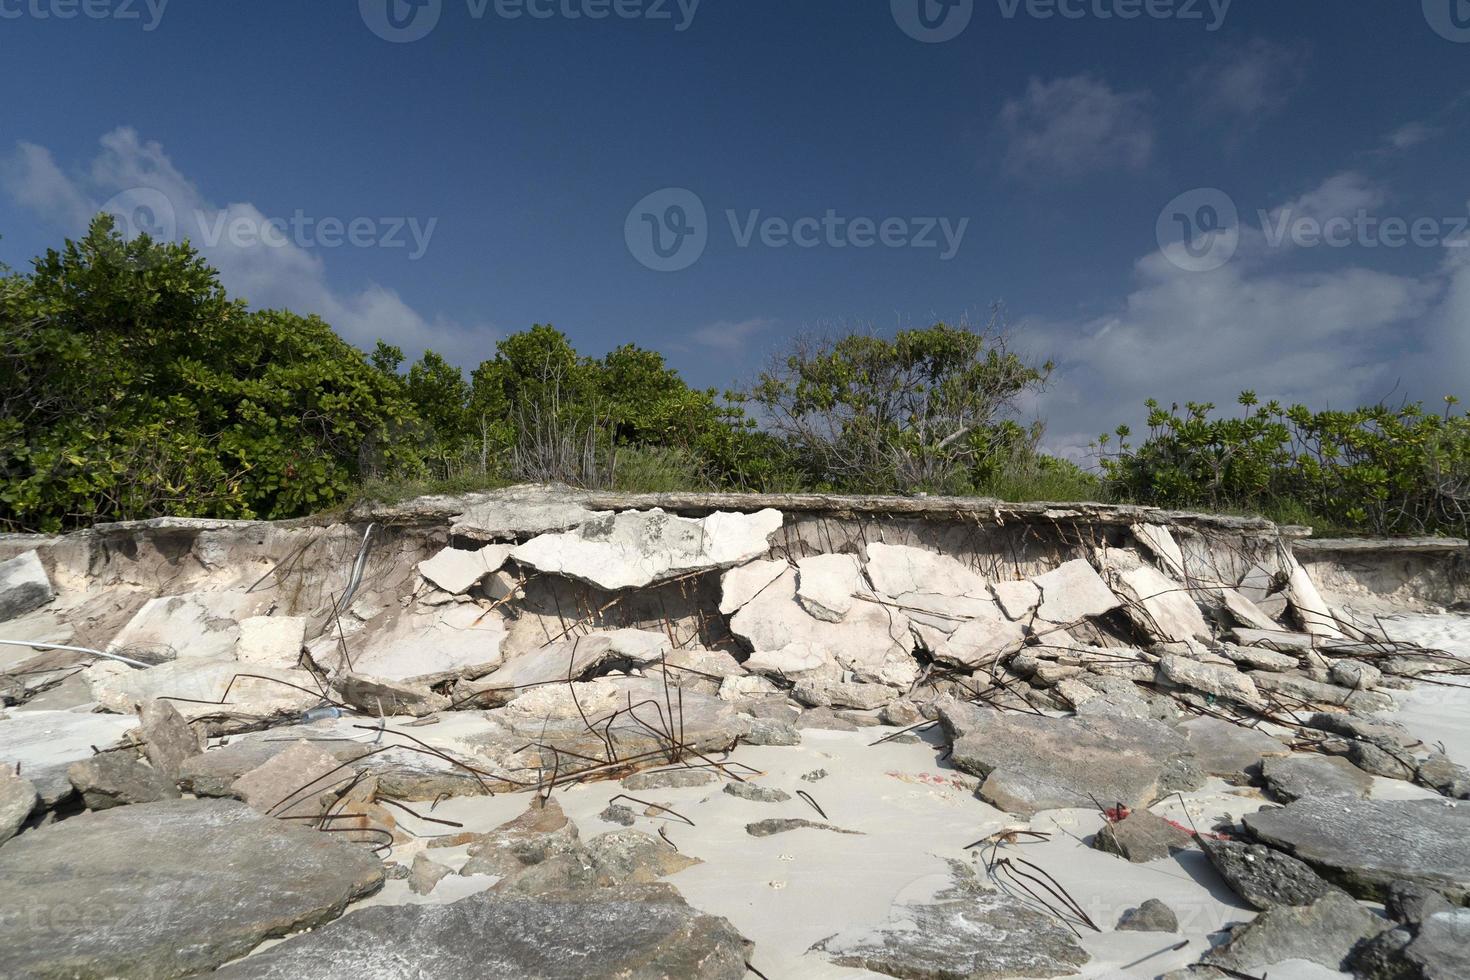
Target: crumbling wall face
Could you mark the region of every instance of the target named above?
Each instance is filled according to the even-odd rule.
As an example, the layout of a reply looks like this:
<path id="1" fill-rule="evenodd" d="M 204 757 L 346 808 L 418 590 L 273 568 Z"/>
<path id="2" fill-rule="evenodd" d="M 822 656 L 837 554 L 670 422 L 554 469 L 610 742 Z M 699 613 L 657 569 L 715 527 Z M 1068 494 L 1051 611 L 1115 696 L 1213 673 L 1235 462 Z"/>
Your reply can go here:
<path id="1" fill-rule="evenodd" d="M 1412 610 L 1431 612 L 1440 609 L 1470 608 L 1470 555 L 1465 552 L 1400 550 L 1385 542 L 1380 550 L 1361 550 L 1306 552 L 1301 555 L 1302 564 L 1326 593 L 1341 602 L 1367 611 Z"/>

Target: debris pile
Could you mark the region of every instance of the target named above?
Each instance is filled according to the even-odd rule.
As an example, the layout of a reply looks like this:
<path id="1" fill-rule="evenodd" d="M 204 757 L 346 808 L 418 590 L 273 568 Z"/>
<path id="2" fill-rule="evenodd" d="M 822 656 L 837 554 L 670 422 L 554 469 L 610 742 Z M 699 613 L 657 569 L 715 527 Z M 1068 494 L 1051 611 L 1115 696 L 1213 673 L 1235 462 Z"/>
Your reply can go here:
<path id="1" fill-rule="evenodd" d="M 1276 528 L 1245 523 L 1226 529 L 1134 508 L 996 513 L 989 546 L 962 538 L 974 515 L 942 521 L 888 501 L 884 518 L 853 524 L 850 503 L 820 502 L 848 520 L 835 534 L 807 509 L 622 506 L 584 494 L 522 490 L 461 501 L 433 499 L 350 526 L 164 521 L 49 539 L 1 538 L 0 589 L 0 799 L 0 918 L 25 924 L 0 953 L 3 975 L 181 976 L 216 969 L 233 977 L 360 976 L 388 943 L 409 975 L 661 976 L 742 977 L 755 954 L 730 920 L 694 910 L 664 878 L 701 864 L 668 838 L 620 828 L 585 841 L 556 798 L 573 787 L 623 780 L 620 793 L 600 817 L 628 828 L 647 815 L 691 824 L 658 794 L 711 787 L 732 805 L 809 805 L 809 815 L 746 819 L 745 835 L 758 839 L 821 830 L 858 841 L 867 834 L 828 817 L 809 791 L 758 786 L 741 746 L 799 746 L 809 734 L 872 731 L 875 743 L 928 745 L 1013 827 L 976 843 L 924 892 L 895 902 L 889 923 L 863 922 L 812 945 L 809 956 L 893 976 L 1067 976 L 1086 969 L 1088 932 L 1178 932 L 1176 911 L 1148 895 L 1098 921 L 1047 871 L 1008 852 L 1053 834 L 1025 827 L 1050 811 L 1088 810 L 1101 824 L 1089 844 L 1124 865 L 1199 857 L 1257 916 L 1202 952 L 1193 975 L 1252 975 L 1287 958 L 1379 976 L 1452 976 L 1470 890 L 1464 843 L 1470 836 L 1470 773 L 1388 716 L 1398 692 L 1458 682 L 1470 665 L 1325 598 Z M 1206 830 L 1162 815 L 1167 802 L 1211 785 L 1233 786 L 1277 805 Z M 524 793 L 530 809 L 489 833 L 425 834 L 444 800 Z M 1433 910 L 1395 925 L 1365 910 L 1412 887 Z M 423 903 L 347 908 L 400 874 Z M 80 912 L 62 929 L 25 910 L 63 906 Z M 466 878 L 495 883 L 442 903 L 434 897 Z M 1380 780 L 1404 785 L 1403 799 L 1375 798 Z M 435 860 L 438 846 L 468 848 L 458 862 Z M 247 957 L 263 940 L 314 930 Z M 490 948 L 465 936 L 514 937 Z"/>

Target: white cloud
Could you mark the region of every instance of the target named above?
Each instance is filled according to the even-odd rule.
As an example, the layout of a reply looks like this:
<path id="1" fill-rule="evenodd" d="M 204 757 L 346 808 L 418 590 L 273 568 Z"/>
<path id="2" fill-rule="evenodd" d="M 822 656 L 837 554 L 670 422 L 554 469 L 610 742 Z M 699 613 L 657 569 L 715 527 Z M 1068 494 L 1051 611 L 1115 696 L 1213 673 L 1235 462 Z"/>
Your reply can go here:
<path id="1" fill-rule="evenodd" d="M 1257 38 L 1244 45 L 1224 48 L 1213 58 L 1196 68 L 1191 77 L 1192 83 L 1200 94 L 1205 110 L 1252 122 L 1284 108 L 1305 74 L 1308 52 L 1304 46 L 1290 47 Z"/>
<path id="2" fill-rule="evenodd" d="M 696 345 L 707 349 L 733 353 L 747 350 L 758 335 L 771 327 L 775 321 L 765 318 L 753 318 L 738 322 L 719 321 L 694 330 L 689 336 Z"/>
<path id="3" fill-rule="evenodd" d="M 1139 170 L 1151 160 L 1155 139 L 1148 93 L 1116 93 L 1107 83 L 1086 74 L 1047 82 L 1032 78 L 1024 96 L 1006 102 L 999 118 L 1008 143 L 1006 166 L 1016 176 L 1075 176 L 1095 170 Z"/>
<path id="4" fill-rule="evenodd" d="M 24 143 L 0 163 L 0 180 L 11 197 L 74 236 L 84 231 L 91 217 L 117 199 L 148 204 L 149 222 L 166 229 L 175 240 L 189 239 L 220 274 L 221 282 L 232 295 L 244 297 L 256 309 L 277 308 L 321 316 L 351 343 L 368 350 L 380 338 L 402 347 L 411 358 L 430 346 L 458 363 L 472 366 L 488 354 L 496 335 L 489 325 L 466 325 L 416 312 L 394 290 L 372 283 L 356 291 L 338 289 L 330 283 L 324 256 L 333 250 L 318 248 L 292 234 L 271 242 L 221 232 L 238 222 L 241 227 L 267 231 L 270 216 L 290 221 L 291 215 L 269 216 L 250 203 L 234 203 L 219 207 L 208 201 L 197 185 L 178 170 L 158 142 L 142 140 L 134 129 L 123 127 L 101 137 L 101 151 L 84 172 L 68 177 L 45 147 Z M 398 254 L 411 255 L 414 243 L 406 230 L 398 232 L 408 243 Z M 384 222 L 373 233 L 389 234 L 390 227 Z M 344 223 L 358 216 L 342 215 Z"/>
<path id="5" fill-rule="evenodd" d="M 1388 142 L 1391 147 L 1397 150 L 1403 150 L 1412 148 L 1426 142 L 1437 134 L 1438 130 L 1422 122 L 1411 122 L 1400 127 L 1388 136 Z"/>

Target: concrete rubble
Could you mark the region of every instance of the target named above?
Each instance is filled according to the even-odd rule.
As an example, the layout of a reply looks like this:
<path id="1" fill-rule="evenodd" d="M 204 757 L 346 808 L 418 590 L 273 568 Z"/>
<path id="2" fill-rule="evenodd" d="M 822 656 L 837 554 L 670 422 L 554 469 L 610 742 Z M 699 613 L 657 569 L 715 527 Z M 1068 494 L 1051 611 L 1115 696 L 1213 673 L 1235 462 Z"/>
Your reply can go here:
<path id="1" fill-rule="evenodd" d="M 0 921 L 22 923 L 0 952 L 3 976 L 387 976 L 464 975 L 744 977 L 856 970 L 897 977 L 1274 975 L 1283 961 L 1386 977 L 1460 976 L 1470 875 L 1465 859 L 1470 725 L 1426 699 L 1470 671 L 1470 627 L 1425 599 L 1414 621 L 1362 616 L 1345 567 L 1295 557 L 1293 534 L 1263 522 L 1125 508 L 925 499 L 668 495 L 628 498 L 549 487 L 379 507 L 341 524 L 156 521 L 48 538 L 0 535 L 0 640 L 0 744 Z M 1161 933 L 1190 939 L 1155 961 L 1142 944 Z M 809 860 L 843 862 L 838 875 L 807 870 Z M 798 924 L 827 915 L 830 929 L 806 935 Z M 34 911 L 78 909 L 59 925 Z M 1202 932 L 1200 902 L 1221 912 Z M 812 896 L 781 907 L 786 889 Z"/>

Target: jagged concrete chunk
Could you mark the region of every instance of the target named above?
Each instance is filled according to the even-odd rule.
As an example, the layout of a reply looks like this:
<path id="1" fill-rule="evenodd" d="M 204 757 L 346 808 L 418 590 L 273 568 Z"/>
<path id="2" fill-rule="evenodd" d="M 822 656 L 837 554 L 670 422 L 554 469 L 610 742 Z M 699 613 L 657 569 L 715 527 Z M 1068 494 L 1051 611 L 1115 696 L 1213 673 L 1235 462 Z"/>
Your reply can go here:
<path id="1" fill-rule="evenodd" d="M 183 659 L 144 670 L 133 670 L 117 664 L 100 664 L 90 669 L 93 697 L 106 709 L 131 715 L 145 703 L 162 698 L 170 699 L 185 721 L 201 721 L 211 734 L 225 734 L 292 719 L 321 701 L 315 676 L 304 670 L 285 670 L 244 665 L 231 658 L 224 660 Z"/>
<path id="2" fill-rule="evenodd" d="M 429 895 L 443 878 L 453 873 L 451 869 L 435 862 L 422 852 L 414 857 L 409 876 L 409 888 L 415 895 Z"/>
<path id="3" fill-rule="evenodd" d="M 1300 658 L 1295 655 L 1277 652 L 1261 647 L 1247 647 L 1232 643 L 1224 642 L 1215 646 L 1214 652 L 1242 666 L 1256 671 L 1283 672 L 1295 670 L 1300 666 Z"/>
<path id="4" fill-rule="evenodd" d="M 18 764 L 23 777 L 33 782 L 41 795 L 43 805 L 51 807 L 74 791 L 64 771 L 70 763 L 92 757 L 94 748 L 103 750 L 113 747 L 137 722 L 132 716 L 78 713 L 66 711 L 23 711 L 0 720 L 0 769 L 13 772 Z"/>
<path id="5" fill-rule="evenodd" d="M 1289 755 L 1291 751 L 1285 744 L 1261 731 L 1215 718 L 1200 717 L 1178 726 L 1200 768 L 1208 775 L 1219 776 L 1236 783 L 1246 783 L 1256 774 L 1265 759 Z"/>
<path id="6" fill-rule="evenodd" d="M 1188 575 L 1184 554 L 1177 540 L 1167 526 L 1154 524 L 1134 524 L 1131 529 L 1135 537 L 1155 559 L 1165 574 L 1181 582 L 1187 581 Z"/>
<path id="7" fill-rule="evenodd" d="M 1042 599 L 1037 612 L 1038 617 L 1048 622 L 1059 624 L 1077 623 L 1090 617 L 1103 615 L 1119 607 L 1122 603 L 1086 560 L 1078 559 L 1063 564 L 1054 570 L 1031 580 L 1040 590 Z"/>
<path id="8" fill-rule="evenodd" d="M 538 494 L 538 499 L 517 499 L 508 495 L 496 496 L 490 500 L 473 504 L 459 516 L 451 526 L 451 535 L 478 541 L 513 541 L 543 534 L 571 530 L 589 520 L 607 517 L 607 512 L 592 511 L 574 502 L 544 499 L 544 494 Z"/>
<path id="9" fill-rule="evenodd" d="M 456 697 L 462 700 L 472 694 L 479 694 L 483 704 L 505 704 L 540 686 L 581 680 L 605 664 L 623 661 L 632 665 L 647 665 L 657 663 L 663 655 L 672 650 L 673 645 L 666 633 L 625 629 L 576 636 L 516 658 L 483 680 L 463 685 L 456 689 Z"/>
<path id="10" fill-rule="evenodd" d="M 176 780 L 185 761 L 204 752 L 206 740 L 201 733 L 189 725 L 170 701 L 153 700 L 143 704 L 139 709 L 140 731 L 145 756 L 152 765 Z"/>
<path id="11" fill-rule="evenodd" d="M 1386 929 L 1388 925 L 1341 891 L 1330 891 L 1308 907 L 1282 906 L 1265 911 L 1252 923 L 1235 929 L 1229 942 L 1206 953 L 1202 962 L 1240 972 L 1259 973 L 1261 969 L 1290 959 L 1308 960 L 1335 970 L 1344 969 L 1355 947 Z"/>
<path id="12" fill-rule="evenodd" d="M 1283 852 L 1263 845 L 1202 837 L 1201 846 L 1217 871 L 1237 894 L 1255 909 L 1262 910 L 1283 906 L 1303 906 L 1312 904 L 1333 887 L 1304 863 Z"/>
<path id="13" fill-rule="evenodd" d="M 298 741 L 256 768 L 240 776 L 230 787 L 230 793 L 264 815 L 285 819 L 320 816 L 335 800 L 338 791 L 346 788 L 353 778 L 352 768 L 343 766 L 336 757 L 314 743 Z"/>
<path id="14" fill-rule="evenodd" d="M 1280 625 L 1255 603 L 1237 590 L 1228 587 L 1219 590 L 1219 596 L 1229 616 L 1242 627 L 1267 631 L 1280 630 Z"/>
<path id="15" fill-rule="evenodd" d="M 34 785 L 28 780 L 15 775 L 7 768 L 0 771 L 0 845 L 15 836 L 39 803 L 39 795 Z"/>
<path id="16" fill-rule="evenodd" d="M 414 684 L 434 684 L 457 678 L 480 678 L 504 663 L 502 646 L 506 638 L 506 626 L 500 614 L 471 601 L 435 607 L 416 606 L 387 614 L 390 619 L 370 631 L 345 639 L 350 655 L 339 663 L 338 668 L 386 680 Z M 339 644 L 333 643 L 330 648 L 335 651 Z"/>
<path id="17" fill-rule="evenodd" d="M 940 717 L 953 741 L 952 761 L 958 769 L 985 778 L 978 792 L 982 799 L 1012 813 L 1031 814 L 1048 809 L 1122 804 L 1132 809 L 1144 809 L 1172 791 L 1198 788 L 1205 779 L 1195 765 L 1183 738 L 1166 726 L 1152 721 L 1101 716 L 1058 719 L 1032 715 L 1009 715 L 947 699 L 938 703 Z"/>
<path id="18" fill-rule="evenodd" d="M 475 551 L 447 547 L 432 558 L 418 564 L 418 571 L 423 577 L 443 591 L 452 595 L 462 595 L 490 574 L 499 570 L 514 548 L 506 545 L 491 545 Z"/>
<path id="19" fill-rule="evenodd" d="M 1176 686 L 1189 688 L 1202 693 L 1226 698 L 1248 704 L 1257 704 L 1260 700 L 1260 694 L 1250 676 L 1232 667 L 1205 663 L 1181 656 L 1167 655 L 1162 658 L 1158 666 L 1158 671 L 1160 679 Z"/>
<path id="20" fill-rule="evenodd" d="M 789 569 L 790 565 L 786 561 L 756 560 L 726 571 L 721 578 L 722 597 L 719 609 L 722 614 L 733 615 Z"/>
<path id="21" fill-rule="evenodd" d="M 241 777 L 303 740 L 331 754 L 339 763 L 358 759 L 374 749 L 369 736 L 339 722 L 334 727 L 326 724 L 290 726 L 240 736 L 223 745 L 187 759 L 180 767 L 179 780 L 182 789 L 201 797 L 223 797 L 231 795 L 232 784 Z"/>
<path id="22" fill-rule="evenodd" d="M 46 570 L 40 560 L 38 552 L 32 550 L 0 563 L 0 622 L 10 620 L 42 607 L 53 600 L 55 593 Z"/>
<path id="23" fill-rule="evenodd" d="M 774 678 L 799 681 L 811 675 L 819 677 L 837 677 L 842 673 L 833 656 L 814 644 L 806 643 L 794 643 L 778 651 L 756 651 L 743 666 L 747 672 Z"/>
<path id="24" fill-rule="evenodd" d="M 1008 618 L 993 603 L 984 614 L 961 625 L 933 652 L 936 659 L 943 662 L 971 668 L 985 667 L 1010 654 L 1018 651 L 1025 644 L 1026 634 L 1022 623 Z"/>
<path id="25" fill-rule="evenodd" d="M 0 920 L 8 924 L 5 942 L 0 944 L 0 976 L 173 977 L 206 972 L 251 950 L 262 940 L 322 924 L 339 915 L 347 903 L 378 888 L 383 880 L 382 864 L 369 852 L 322 833 L 262 818 L 242 803 L 218 801 L 176 801 L 124 807 L 80 816 L 24 834 L 0 848 Z"/>
<path id="26" fill-rule="evenodd" d="M 1041 600 L 1041 592 L 1035 583 L 1029 580 L 991 583 L 991 592 L 1007 617 L 1013 620 L 1027 620 L 1036 612 Z"/>
<path id="27" fill-rule="evenodd" d="M 427 685 L 395 681 L 347 672 L 333 679 L 332 686 L 337 691 L 343 702 L 368 715 L 424 717 L 451 708 L 451 699 L 433 692 Z"/>
<path id="28" fill-rule="evenodd" d="M 676 788 L 687 788 L 711 785 L 717 782 L 719 777 L 714 771 L 706 769 L 677 769 L 667 771 L 639 773 L 624 779 L 621 784 L 624 788 L 636 791 Z"/>
<path id="29" fill-rule="evenodd" d="M 297 667 L 305 639 L 307 624 L 305 618 L 261 616 L 246 618 L 239 623 L 239 639 L 236 650 L 236 658 L 245 664 L 287 669 Z"/>
<path id="30" fill-rule="evenodd" d="M 1263 765 L 1262 772 L 1266 786 L 1274 796 L 1288 803 L 1303 799 L 1346 798 L 1366 798 L 1374 785 L 1371 777 L 1344 759 L 1317 755 L 1293 755 L 1288 757 L 1268 759 Z"/>
<path id="31" fill-rule="evenodd" d="M 1007 978 L 1047 978 L 1072 975 L 1089 961 L 1089 955 L 1059 921 L 1031 909 L 1009 897 L 984 887 L 969 869 L 953 863 L 950 880 L 937 888 L 931 900 L 905 899 L 893 904 L 888 922 L 872 927 L 852 927 L 812 947 L 838 965 L 898 977 L 941 978 L 948 980 L 1000 980 Z"/>
<path id="32" fill-rule="evenodd" d="M 1194 846 L 1194 835 L 1148 810 L 1135 810 L 1119 821 L 1106 823 L 1095 837 L 1093 844 L 1095 848 L 1120 856 L 1133 863 L 1146 863 L 1167 858 L 1177 851 L 1187 850 Z"/>
<path id="33" fill-rule="evenodd" d="M 1128 931 L 1171 933 L 1179 931 L 1179 923 L 1173 910 L 1157 899 L 1148 899 L 1139 907 L 1126 910 L 1122 915 L 1116 927 L 1116 931 Z"/>
<path id="34" fill-rule="evenodd" d="M 101 754 L 72 764 L 67 769 L 68 777 L 88 808 L 95 811 L 126 805 L 149 803 L 178 798 L 180 794 L 173 780 L 163 772 L 141 762 L 131 751 L 125 750 Z"/>
<path id="35" fill-rule="evenodd" d="M 794 689 L 793 696 L 802 703 L 814 707 L 830 707 L 872 710 L 884 706 L 897 698 L 899 692 L 888 686 L 873 684 L 820 681 L 800 681 Z"/>
<path id="36" fill-rule="evenodd" d="M 984 597 L 987 592 L 987 579 L 956 559 L 925 549 L 874 542 L 867 546 L 866 570 L 875 590 L 890 596 L 917 594 Z"/>
<path id="37" fill-rule="evenodd" d="M 216 973 L 223 980 L 364 980 L 417 980 L 430 977 L 534 977 L 546 980 L 648 980 L 679 977 L 694 980 L 740 980 L 746 974 L 746 942 L 727 920 L 695 912 L 669 885 L 661 883 L 610 888 L 584 888 L 531 895 L 498 893 L 476 895 L 451 904 L 381 907 L 359 910 L 322 929 L 295 938 Z"/>
<path id="38" fill-rule="evenodd" d="M 1470 769 L 1456 764 L 1446 756 L 1434 752 L 1430 757 L 1419 765 L 1415 773 L 1415 781 L 1453 799 L 1470 799 Z"/>
<path id="39" fill-rule="evenodd" d="M 1470 975 L 1470 909 L 1463 908 L 1438 912 L 1428 917 L 1421 926 L 1417 936 L 1405 949 L 1405 958 L 1414 965 L 1425 980 L 1459 980 Z"/>
<path id="40" fill-rule="evenodd" d="M 1362 690 L 1358 691 L 1320 682 L 1294 674 L 1279 674 L 1258 672 L 1253 679 L 1259 690 L 1288 696 L 1296 701 L 1323 706 L 1345 707 L 1357 712 L 1368 713 L 1391 710 L 1394 706 L 1393 698 L 1381 692 Z"/>
<path id="41" fill-rule="evenodd" d="M 1107 550 L 1101 556 L 1107 582 L 1118 596 L 1125 600 L 1124 612 L 1140 631 L 1157 642 L 1184 642 L 1194 639 L 1210 639 L 1211 632 L 1198 605 L 1184 585 L 1144 563 L 1135 555 L 1124 551 Z"/>
<path id="42" fill-rule="evenodd" d="M 797 600 L 810 615 L 825 622 L 840 623 L 852 608 L 855 594 L 868 592 L 863 577 L 861 564 L 854 555 L 830 554 L 815 556 L 801 560 L 797 566 L 798 583 Z"/>
<path id="43" fill-rule="evenodd" d="M 1303 629 L 1312 636 L 1334 640 L 1345 638 L 1336 618 L 1323 598 L 1310 576 L 1293 555 L 1286 553 L 1282 556 L 1289 576 L 1286 593 L 1288 600 L 1301 622 Z"/>
<path id="44" fill-rule="evenodd" d="M 1267 809 L 1243 818 L 1247 829 L 1259 839 L 1288 851 L 1334 882 L 1361 898 L 1381 899 L 1392 882 L 1400 880 L 1418 883 L 1445 894 L 1453 903 L 1470 903 L 1470 849 L 1464 846 L 1470 838 L 1470 808 L 1439 800 L 1365 800 L 1333 798 L 1301 800 L 1281 809 Z"/>
<path id="45" fill-rule="evenodd" d="M 253 596 L 240 592 L 196 592 L 182 595 L 150 599 L 112 640 L 106 649 L 136 657 L 137 652 L 164 654 L 167 659 L 216 660 L 235 659 L 241 620 L 253 614 L 257 607 L 269 601 L 262 596 Z"/>
<path id="46" fill-rule="evenodd" d="M 716 513 L 702 519 L 686 519 L 655 510 L 644 512 L 630 511 L 589 520 L 570 532 L 542 535 L 513 550 L 514 560 L 543 572 L 567 576 L 609 590 L 639 588 L 697 570 L 729 568 L 759 557 L 769 550 L 769 536 L 782 526 L 782 513 L 768 509 L 755 514 Z"/>

